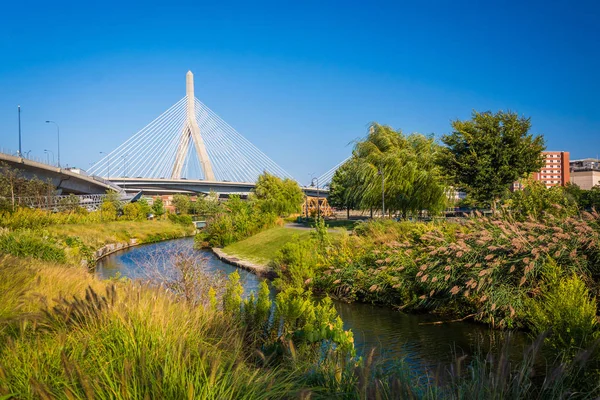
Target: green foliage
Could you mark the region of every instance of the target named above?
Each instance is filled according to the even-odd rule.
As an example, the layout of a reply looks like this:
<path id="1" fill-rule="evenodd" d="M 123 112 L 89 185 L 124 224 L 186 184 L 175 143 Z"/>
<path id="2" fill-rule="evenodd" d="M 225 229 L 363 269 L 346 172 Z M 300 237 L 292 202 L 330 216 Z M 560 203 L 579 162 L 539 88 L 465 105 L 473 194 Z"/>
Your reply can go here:
<path id="1" fill-rule="evenodd" d="M 228 280 L 225 287 L 225 292 L 223 296 L 223 308 L 224 312 L 236 318 L 240 316 L 241 309 L 243 289 L 240 283 L 240 278 L 239 273 L 236 271 L 229 275 Z"/>
<path id="2" fill-rule="evenodd" d="M 197 201 L 191 203 L 192 212 L 196 215 L 207 217 L 211 217 L 218 213 L 220 209 L 219 197 L 217 193 L 211 191 L 207 196 L 203 196 L 199 195 L 196 200 Z"/>
<path id="3" fill-rule="evenodd" d="M 600 275 L 600 214 L 583 214 L 583 219 L 556 217 L 548 213 L 544 223 L 531 221 L 516 221 L 511 217 L 476 217 L 463 224 L 400 224 L 390 221 L 360 224 L 355 230 L 355 234 L 336 243 L 312 264 L 303 266 L 304 270 L 316 271 L 313 282 L 314 288 L 346 299 L 395 305 L 407 310 L 437 310 L 464 317 L 470 315 L 476 319 L 500 328 L 529 327 L 527 297 L 542 290 L 546 286 L 542 278 L 548 258 L 554 258 L 565 276 L 578 275 L 586 282 L 594 282 Z M 595 284 L 590 283 L 587 289 L 596 294 L 598 289 Z M 315 246 L 312 252 L 319 252 Z"/>
<path id="4" fill-rule="evenodd" d="M 163 198 L 157 197 L 153 200 L 152 211 L 157 217 L 163 216 L 162 215 L 166 212 L 164 207 L 164 203 L 162 199 Z"/>
<path id="5" fill-rule="evenodd" d="M 138 202 L 134 203 L 128 203 L 123 206 L 122 210 L 123 212 L 122 219 L 134 221 L 132 220 L 144 220 L 146 217 L 146 212 L 148 207 L 146 202 L 145 207 Z"/>
<path id="6" fill-rule="evenodd" d="M 594 210 L 592 209 L 600 210 L 600 185 L 595 186 L 589 190 L 585 190 L 581 189 L 578 185 L 569 183 L 565 186 L 565 190 L 568 196 L 573 199 L 578 205 L 580 209 L 585 210 Z"/>
<path id="7" fill-rule="evenodd" d="M 329 189 L 328 203 L 333 207 L 346 209 L 348 212 L 352 209 L 360 209 L 360 198 L 354 194 L 354 188 L 358 187 L 359 183 L 357 180 L 357 176 L 352 169 L 356 164 L 350 162 L 346 162 L 336 170 L 332 178 Z"/>
<path id="8" fill-rule="evenodd" d="M 361 209 L 380 209 L 382 204 L 382 172 L 384 181 L 386 210 L 392 213 L 398 212 L 405 217 L 411 214 L 418 214 L 425 210 L 433 214 L 442 210 L 446 203 L 445 187 L 440 169 L 435 161 L 440 149 L 432 137 L 428 137 L 418 134 L 404 135 L 400 130 L 396 131 L 388 126 L 373 124 L 369 136 L 363 141 L 356 144 L 352 157 L 339 171 L 333 181 L 333 198 L 335 203 L 346 207 L 359 205 Z"/>
<path id="9" fill-rule="evenodd" d="M 536 220 L 543 218 L 547 214 L 551 214 L 556 217 L 563 218 L 576 215 L 578 211 L 577 203 L 575 198 L 569 194 L 569 190 L 561 186 L 555 186 L 550 188 L 546 188 L 545 184 L 539 181 L 529 180 L 525 184 L 524 190 L 518 190 L 511 192 L 504 204 L 505 208 L 509 210 L 514 217 L 520 220 L 524 220 L 530 217 Z"/>
<path id="10" fill-rule="evenodd" d="M 442 141 L 447 147 L 440 153 L 439 164 L 452 179 L 455 187 L 465 190 L 467 194 L 483 206 L 494 206 L 496 201 L 502 197 L 513 183 L 531 173 L 539 171 L 543 165 L 542 152 L 545 148 L 542 136 L 534 136 L 529 133 L 531 123 L 529 118 L 519 117 L 516 113 L 499 111 L 498 113 L 473 111 L 472 120 L 464 121 L 457 120 L 452 122 L 453 132 L 442 137 Z"/>
<path id="11" fill-rule="evenodd" d="M 19 257 L 31 257 L 40 259 L 46 261 L 60 262 L 62 263 L 66 262 L 66 255 L 64 250 L 57 241 L 46 233 L 28 230 L 21 230 L 13 232 L 0 232 L 0 254 L 10 254 Z"/>
<path id="12" fill-rule="evenodd" d="M 173 197 L 172 203 L 175 207 L 177 215 L 178 214 L 189 214 L 191 207 L 191 202 L 189 196 L 182 194 L 175 194 Z"/>
<path id="13" fill-rule="evenodd" d="M 300 212 L 302 203 L 304 199 L 304 195 L 297 182 L 287 178 L 283 179 L 265 172 L 258 177 L 253 193 L 258 206 L 263 213 L 272 213 L 283 217 Z"/>
<path id="14" fill-rule="evenodd" d="M 563 351 L 586 348 L 598 337 L 597 324 L 597 306 L 596 299 L 591 297 L 585 283 L 575 275 L 565 277 L 555 276 L 548 278 L 547 286 L 541 296 L 536 297 L 530 300 L 528 314 L 529 322 L 534 333 L 550 332 L 548 339 L 554 348 Z"/>
<path id="15" fill-rule="evenodd" d="M 168 218 L 171 222 L 182 225 L 187 226 L 192 225 L 193 223 L 192 217 L 190 215 L 186 215 L 168 214 Z"/>
<path id="16" fill-rule="evenodd" d="M 300 240 L 296 239 L 284 245 L 277 253 L 272 263 L 273 270 L 277 273 L 278 277 L 275 279 L 274 284 L 278 289 L 283 290 L 287 288 L 304 288 L 310 284 L 315 275 L 316 261 L 317 254 L 316 250 L 317 246 L 316 241 L 310 240 Z"/>
<path id="17" fill-rule="evenodd" d="M 0 162 L 0 211 L 5 210 L 14 211 L 19 205 L 19 197 L 26 197 L 32 198 L 34 203 L 42 204 L 46 204 L 47 197 L 53 197 L 56 193 L 55 188 L 50 181 L 45 182 L 35 177 L 32 179 L 28 179 L 23 176 L 20 170 L 10 167 L 6 162 Z"/>
<path id="18" fill-rule="evenodd" d="M 223 247 L 253 235 L 264 230 L 275 226 L 277 222 L 277 218 L 276 214 L 269 212 L 264 212 L 257 202 L 242 201 L 239 197 L 234 195 L 229 198 L 222 206 L 219 212 L 212 217 L 208 218 L 206 227 L 198 238 L 198 240 L 207 242 L 212 246 Z"/>

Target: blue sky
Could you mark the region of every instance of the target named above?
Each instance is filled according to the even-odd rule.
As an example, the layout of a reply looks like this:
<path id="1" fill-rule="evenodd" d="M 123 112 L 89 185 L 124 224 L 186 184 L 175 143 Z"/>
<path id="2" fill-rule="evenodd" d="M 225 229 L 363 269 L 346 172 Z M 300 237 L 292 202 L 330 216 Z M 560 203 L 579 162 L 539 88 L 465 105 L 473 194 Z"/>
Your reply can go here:
<path id="1" fill-rule="evenodd" d="M 4 2 L 0 14 L 0 147 L 18 150 L 16 104 L 22 105 L 23 149 L 44 158 L 43 149 L 56 150 L 55 128 L 43 122 L 50 118 L 61 126 L 61 163 L 87 168 L 99 158 L 99 152 L 112 150 L 185 95 L 185 74 L 189 68 L 195 75 L 197 97 L 301 182 L 308 182 L 310 173 L 321 174 L 350 154 L 352 141 L 364 136 L 371 120 L 407 131 L 439 136 L 450 131 L 450 120 L 469 118 L 471 110 L 511 110 L 532 118 L 534 133 L 544 134 L 549 150 L 570 150 L 572 159 L 597 155 L 600 150 L 600 7 L 593 2 L 442 1 L 344 2 L 305 1 L 288 4 L 284 2 L 143 2 Z"/>

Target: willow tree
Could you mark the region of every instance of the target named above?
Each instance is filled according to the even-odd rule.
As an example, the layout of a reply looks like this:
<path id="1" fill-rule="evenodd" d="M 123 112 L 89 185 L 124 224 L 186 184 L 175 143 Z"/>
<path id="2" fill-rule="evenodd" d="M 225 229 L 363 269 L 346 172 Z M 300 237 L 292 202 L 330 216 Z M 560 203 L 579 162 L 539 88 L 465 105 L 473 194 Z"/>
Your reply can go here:
<path id="1" fill-rule="evenodd" d="M 346 182 L 349 200 L 359 205 L 361 209 L 382 209 L 382 188 L 384 195 L 386 212 L 399 213 L 404 217 L 426 210 L 432 213 L 437 213 L 445 207 L 446 199 L 444 180 L 440 169 L 436 162 L 440 149 L 433 138 L 418 134 L 405 135 L 399 130 L 395 130 L 388 126 L 373 124 L 367 138 L 356 144 L 352 157 L 344 166 L 351 171 Z"/>
<path id="2" fill-rule="evenodd" d="M 356 163 L 346 162 L 337 169 L 332 178 L 329 188 L 328 202 L 332 207 L 343 208 L 347 210 L 347 218 L 350 218 L 350 210 L 359 208 L 360 204 L 360 201 L 355 192 L 355 187 L 357 186 L 356 175 L 353 169 Z"/>

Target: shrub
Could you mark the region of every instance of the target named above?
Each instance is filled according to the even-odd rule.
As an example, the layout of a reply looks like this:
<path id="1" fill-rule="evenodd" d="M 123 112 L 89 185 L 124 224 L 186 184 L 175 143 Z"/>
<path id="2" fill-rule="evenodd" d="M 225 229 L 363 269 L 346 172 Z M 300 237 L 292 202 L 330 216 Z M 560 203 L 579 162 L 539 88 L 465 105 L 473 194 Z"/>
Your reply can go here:
<path id="1" fill-rule="evenodd" d="M 178 224 L 185 225 L 189 225 L 193 224 L 192 217 L 188 215 L 180 215 L 169 213 L 168 215 L 168 219 L 172 222 Z"/>
<path id="2" fill-rule="evenodd" d="M 528 314 L 529 322 L 534 333 L 552 332 L 548 338 L 554 348 L 561 350 L 572 348 L 584 348 L 590 345 L 592 340 L 598 337 L 596 313 L 597 307 L 596 299 L 591 297 L 583 281 L 575 275 L 564 278 L 555 278 L 550 281 L 548 287 L 543 294 L 530 300 Z"/>
<path id="3" fill-rule="evenodd" d="M 277 253 L 271 265 L 279 277 L 275 279 L 274 284 L 278 289 L 283 290 L 289 287 L 298 288 L 304 288 L 311 282 L 315 275 L 316 257 L 316 252 L 317 242 L 312 240 L 299 240 L 296 236 L 295 240 L 285 244 Z"/>
<path id="4" fill-rule="evenodd" d="M 64 249 L 53 238 L 49 237 L 46 233 L 28 230 L 21 230 L 14 232 L 5 232 L 0 234 L 0 253 L 9 254 L 19 257 L 31 257 L 40 259 L 46 261 L 51 261 L 64 263 L 67 259 Z"/>

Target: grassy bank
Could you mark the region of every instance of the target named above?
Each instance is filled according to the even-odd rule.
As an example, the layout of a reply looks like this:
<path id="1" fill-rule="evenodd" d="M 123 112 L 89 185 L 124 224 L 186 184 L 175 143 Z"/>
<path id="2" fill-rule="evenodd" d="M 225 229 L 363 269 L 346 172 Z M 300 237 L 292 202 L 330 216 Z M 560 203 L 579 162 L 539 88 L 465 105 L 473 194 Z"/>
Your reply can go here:
<path id="1" fill-rule="evenodd" d="M 150 243 L 162 240 L 166 240 L 186 236 L 193 234 L 194 230 L 193 226 L 189 225 L 176 224 L 166 220 L 146 220 L 142 221 L 115 221 L 82 225 L 54 225 L 45 229 L 52 235 L 59 237 L 77 237 L 86 245 L 94 249 L 97 249 L 109 243 L 127 242 L 131 239 L 136 239 L 141 243 Z"/>
<path id="2" fill-rule="evenodd" d="M 173 223 L 167 220 L 157 221 L 140 220 L 142 221 L 117 221 L 71 224 L 55 224 L 43 227 L 10 229 L 0 227 L 0 254 L 9 254 L 19 257 L 30 257 L 47 261 L 80 265 L 83 259 L 89 263 L 94 263 L 94 252 L 106 244 L 127 242 L 131 239 L 135 239 L 140 243 L 148 243 L 191 235 L 194 231 L 193 226 Z"/>
<path id="3" fill-rule="evenodd" d="M 222 249 L 227 254 L 262 265 L 267 265 L 284 245 L 296 239 L 301 240 L 307 240 L 310 236 L 311 230 L 306 230 L 282 227 L 277 227 L 259 233 L 244 240 L 228 245 Z"/>

